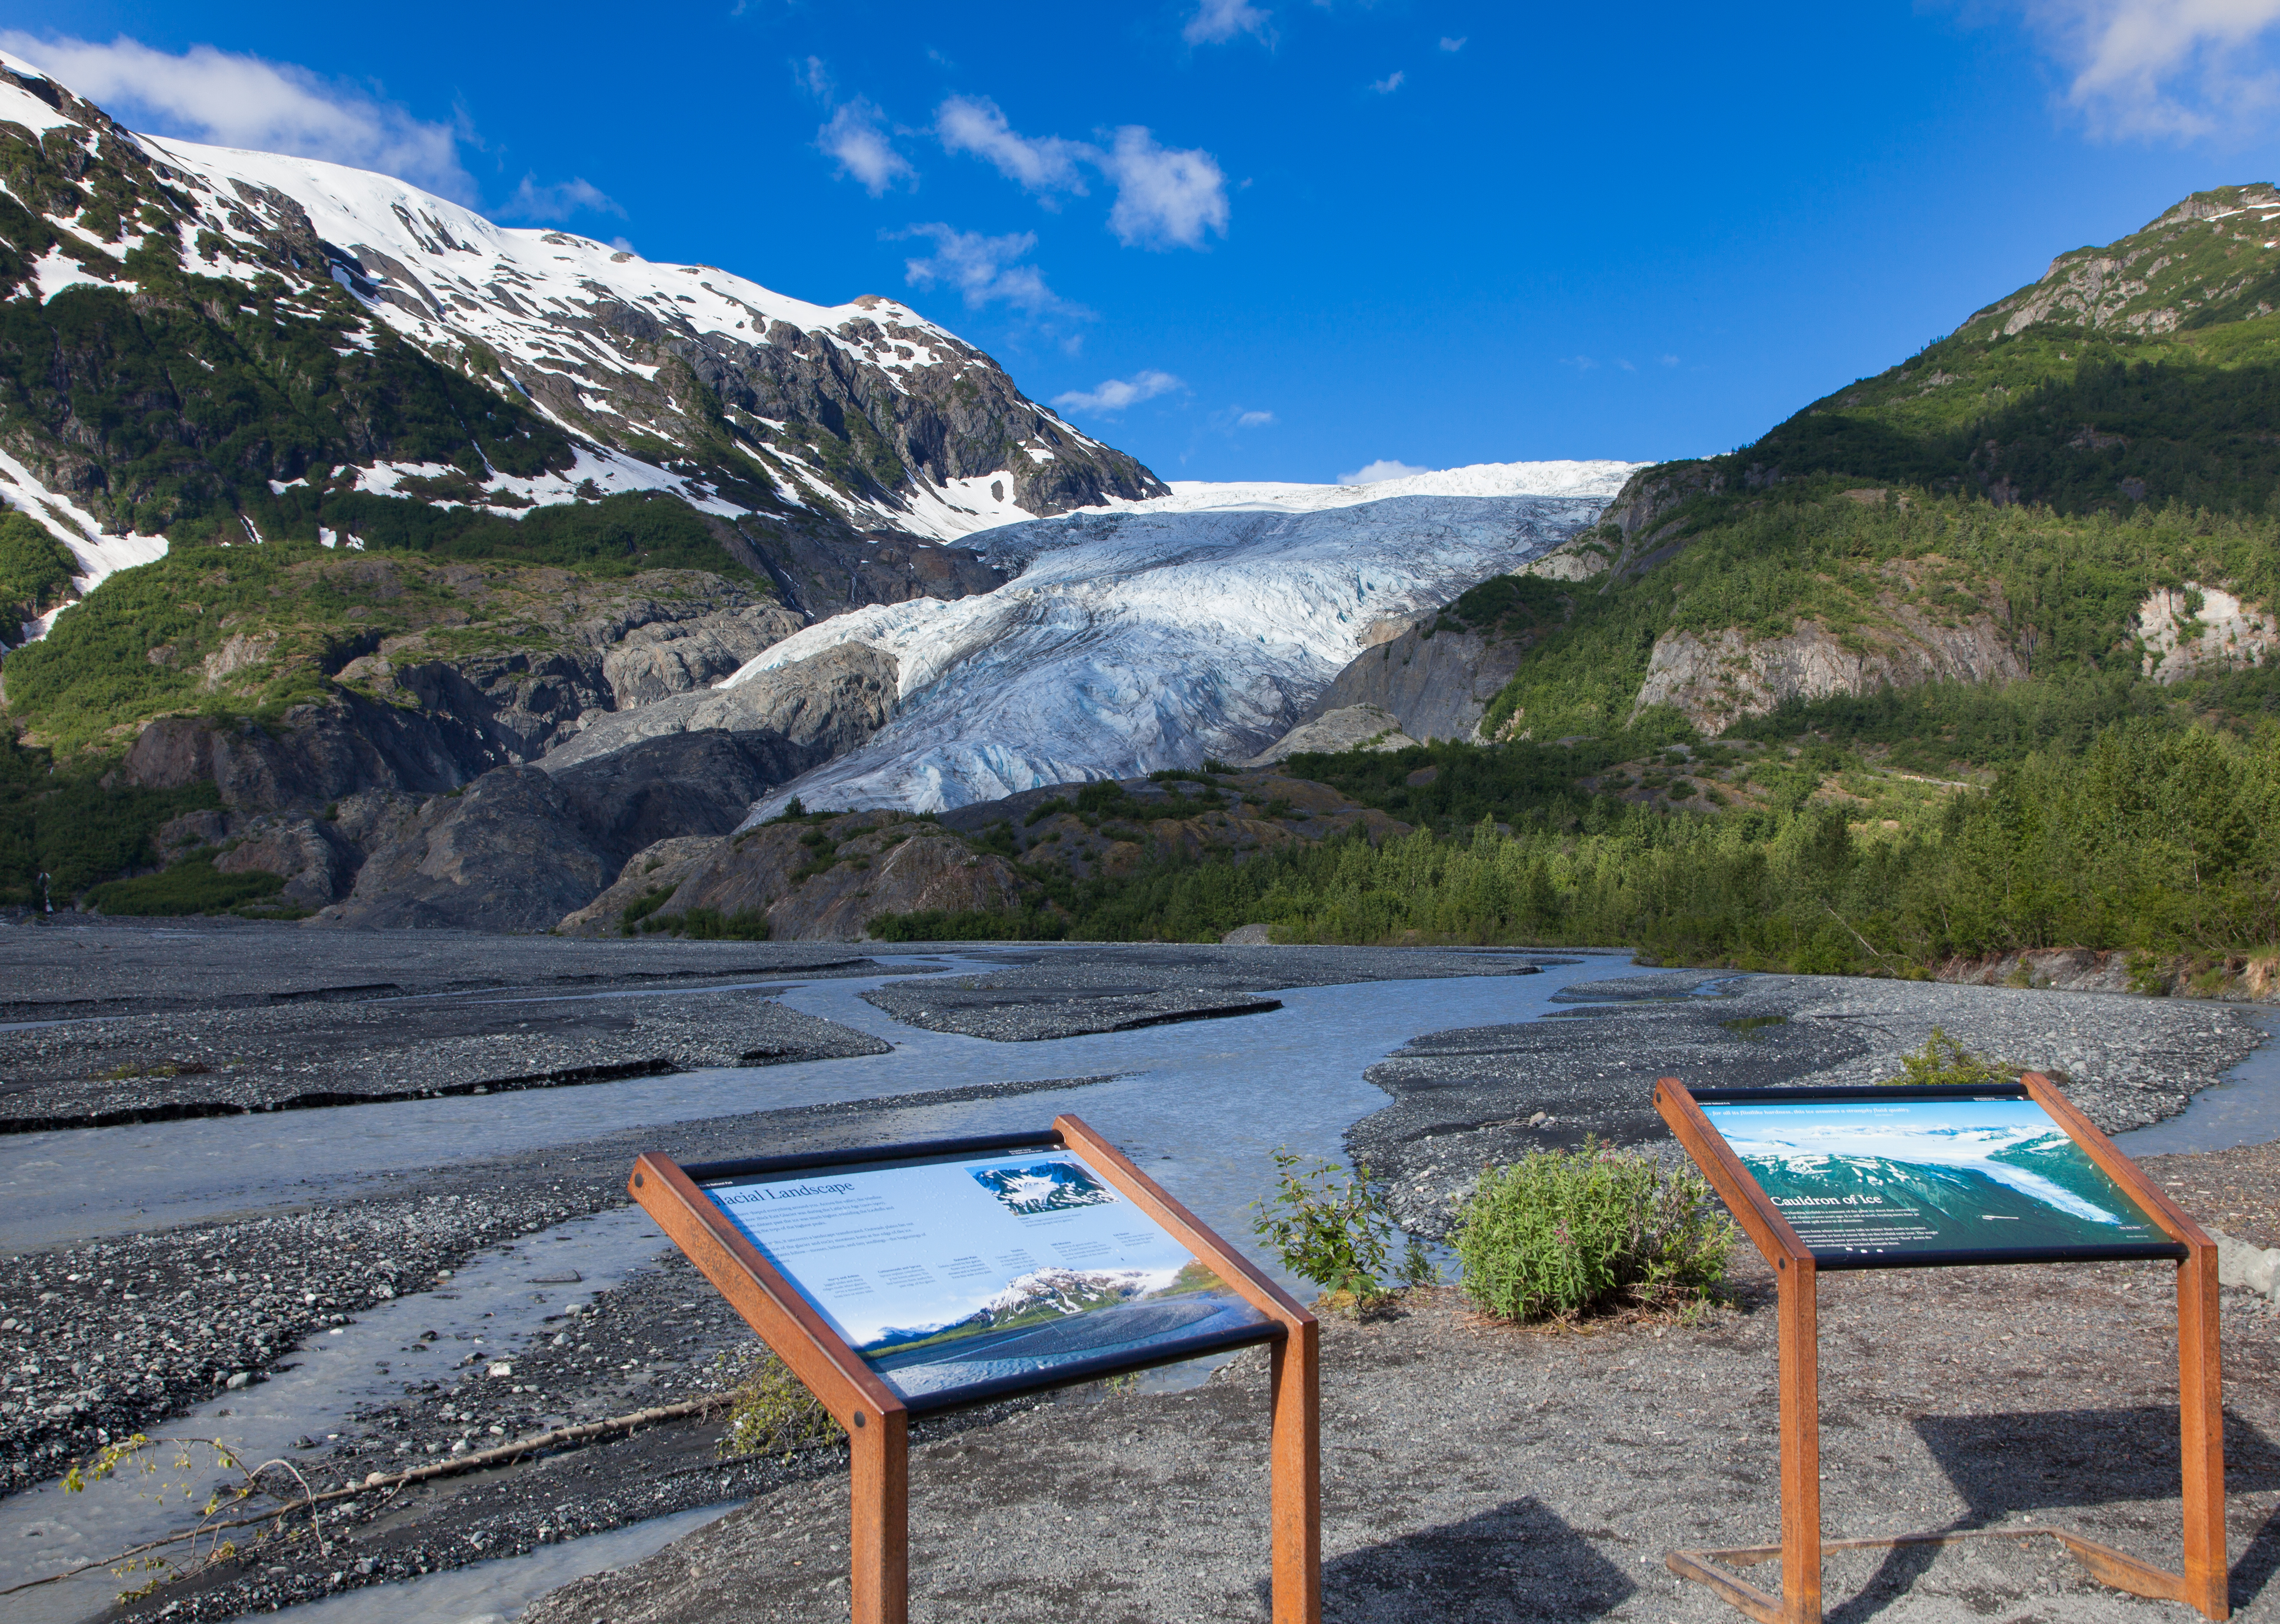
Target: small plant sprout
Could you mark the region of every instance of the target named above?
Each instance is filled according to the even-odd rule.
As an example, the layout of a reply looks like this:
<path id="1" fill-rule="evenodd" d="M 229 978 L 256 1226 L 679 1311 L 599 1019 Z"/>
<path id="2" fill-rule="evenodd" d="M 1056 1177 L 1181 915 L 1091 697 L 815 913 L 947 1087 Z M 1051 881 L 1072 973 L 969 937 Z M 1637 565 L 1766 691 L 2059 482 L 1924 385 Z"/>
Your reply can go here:
<path id="1" fill-rule="evenodd" d="M 1306 1166 L 1305 1158 L 1283 1147 L 1272 1153 L 1278 1173 L 1275 1194 L 1254 1205 L 1254 1233 L 1274 1247 L 1288 1269 L 1329 1292 L 1334 1305 L 1365 1309 L 1390 1296 L 1395 1286 L 1429 1284 L 1435 1275 L 1432 1262 L 1414 1239 L 1404 1235 L 1393 1219 L 1383 1188 L 1372 1179 L 1367 1165 L 1358 1164 L 1349 1177 L 1335 1164 L 1321 1159 Z M 1397 1240 L 1404 1245 L 1399 1262 L 1393 1262 Z"/>
<path id="2" fill-rule="evenodd" d="M 1934 1027 L 1923 1049 L 1901 1056 L 1901 1074 L 1879 1080 L 1885 1086 L 1939 1086 L 1981 1087 L 2015 1082 L 2021 1069 L 1991 1061 L 1969 1051 L 1938 1027 Z"/>

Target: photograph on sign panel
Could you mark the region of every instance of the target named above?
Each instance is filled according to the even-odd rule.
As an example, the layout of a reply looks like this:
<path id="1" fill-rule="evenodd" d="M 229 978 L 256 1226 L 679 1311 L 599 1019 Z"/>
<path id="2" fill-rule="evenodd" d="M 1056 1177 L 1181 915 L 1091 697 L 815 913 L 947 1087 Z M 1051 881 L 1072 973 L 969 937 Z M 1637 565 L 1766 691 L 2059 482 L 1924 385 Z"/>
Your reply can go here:
<path id="1" fill-rule="evenodd" d="M 2161 1243 L 2167 1238 L 2119 1185 L 2092 1161 L 2039 1104 L 2023 1098 L 1702 1103 L 1703 1112 L 1814 1253 L 1852 1257 L 1982 1250 L 2066 1249 Z"/>
<path id="2" fill-rule="evenodd" d="M 1073 1151 L 1059 1150 L 717 1186 L 707 1192 L 864 1359 L 906 1398 L 955 1390 L 1106 1356 L 1144 1358 L 1151 1348 L 1260 1327 L 1266 1318 Z"/>

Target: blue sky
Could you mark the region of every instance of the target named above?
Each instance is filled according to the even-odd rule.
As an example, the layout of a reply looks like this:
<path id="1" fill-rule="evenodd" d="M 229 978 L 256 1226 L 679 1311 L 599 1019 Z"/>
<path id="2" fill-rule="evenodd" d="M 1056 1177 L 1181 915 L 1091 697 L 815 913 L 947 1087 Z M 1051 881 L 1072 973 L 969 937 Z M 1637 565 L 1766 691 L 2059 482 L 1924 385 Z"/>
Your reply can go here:
<path id="1" fill-rule="evenodd" d="M 1170 478 L 1329 480 L 1378 462 L 1424 467 L 1560 456 L 1659 458 L 1731 449 L 1828 389 L 1880 369 L 2041 272 L 2056 251 L 2128 233 L 2192 189 L 2274 176 L 2280 0 L 2039 0 L 1597 8 L 1393 0 L 1175 0 L 1125 5 L 654 0 L 646 4 L 142 5 L 51 1 L 0 7 L 1 40 L 142 128 L 386 168 L 514 222 L 560 224 L 666 260 L 711 262 L 822 304 L 876 291 L 902 298 L 994 353 L 1028 391 Z"/>

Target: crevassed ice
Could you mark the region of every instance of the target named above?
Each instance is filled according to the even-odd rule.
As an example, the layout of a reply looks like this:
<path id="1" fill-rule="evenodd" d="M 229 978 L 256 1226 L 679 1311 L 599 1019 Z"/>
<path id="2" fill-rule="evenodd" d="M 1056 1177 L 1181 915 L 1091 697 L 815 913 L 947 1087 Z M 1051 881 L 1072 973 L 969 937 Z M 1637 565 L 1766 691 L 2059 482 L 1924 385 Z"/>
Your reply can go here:
<path id="1" fill-rule="evenodd" d="M 1119 776 L 1254 754 L 1282 734 L 1344 665 L 1387 629 L 1539 554 L 1592 523 L 1635 464 L 1489 465 L 1366 487 L 1186 486 L 1168 497 L 1005 527 L 972 539 L 994 561 L 1021 572 L 999 589 L 950 602 L 928 599 L 865 607 L 808 628 L 766 651 L 725 681 L 728 687 L 852 642 L 891 654 L 898 663 L 899 714 L 867 743 L 778 790 L 755 806 L 755 818 L 771 816 L 796 794 L 810 807 L 945 809 L 1058 782 Z M 1460 494 L 1523 490 L 1537 482 L 1576 494 Z"/>

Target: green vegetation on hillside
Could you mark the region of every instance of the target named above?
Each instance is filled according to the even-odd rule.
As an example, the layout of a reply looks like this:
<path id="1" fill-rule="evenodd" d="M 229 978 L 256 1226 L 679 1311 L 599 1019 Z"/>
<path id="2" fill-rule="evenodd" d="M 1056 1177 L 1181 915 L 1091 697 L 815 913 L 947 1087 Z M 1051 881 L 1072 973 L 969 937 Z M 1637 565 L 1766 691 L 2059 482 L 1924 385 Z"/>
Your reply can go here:
<path id="1" fill-rule="evenodd" d="M 127 257 L 137 295 L 81 285 L 46 300 L 0 304 L 0 414 L 35 459 L 50 445 L 98 462 L 106 478 L 85 500 L 107 524 L 176 541 L 237 540 L 246 521 L 266 537 L 314 531 L 315 516 L 293 513 L 271 488 L 378 458 L 528 476 L 573 462 L 567 437 L 528 406 L 444 366 L 365 316 L 348 295 L 328 281 L 297 289 L 266 273 L 249 284 L 189 273 L 162 235 Z"/>
<path id="2" fill-rule="evenodd" d="M 1359 943 L 1411 941 L 1637 946 L 1665 960 L 1813 972 L 1914 974 L 1946 957 L 2084 943 L 2170 954 L 2226 955 L 2280 935 L 2280 758 L 2268 728 L 2250 738 L 2148 718 L 2105 727 L 2086 751 L 2037 751 L 1996 774 L 1988 790 L 1921 797 L 1903 819 L 1864 818 L 1853 775 L 1865 763 L 1829 743 L 1752 766 L 1765 803 L 1719 816 L 1678 812 L 1563 789 L 1459 831 L 1296 843 L 1236 860 L 1159 854 L 1130 873 L 1076 882 L 1033 867 L 1038 897 L 1018 913 L 909 916 L 872 926 L 881 936 L 1211 940 L 1244 923 L 1267 922 L 1281 940 Z M 1468 747 L 1435 746 L 1444 760 Z"/>
<path id="3" fill-rule="evenodd" d="M 35 522 L 24 514 L 11 511 L 0 513 L 0 643 L 12 643 L 17 633 L 9 618 L 12 609 L 18 619 L 29 619 L 62 601 L 71 586 L 76 568 L 67 550 Z"/>
<path id="4" fill-rule="evenodd" d="M 46 893 L 60 910 L 96 882 L 158 861 L 152 837 L 162 823 L 185 812 L 220 804 L 211 784 L 179 790 L 104 789 L 91 771 L 58 771 L 46 751 L 27 750 L 0 735 L 0 906 L 39 906 L 43 898 L 39 875 L 50 876 Z"/>
<path id="5" fill-rule="evenodd" d="M 621 581 L 648 570 L 695 570 L 733 579 L 757 594 L 769 589 L 725 553 L 700 517 L 679 500 L 637 493 L 536 512 L 520 520 L 374 497 L 358 499 L 404 517 L 398 549 L 358 552 L 302 541 L 176 548 L 158 563 L 119 573 L 58 620 L 47 638 L 6 656 L 8 713 L 52 748 L 75 751 L 153 716 L 202 708 L 243 715 L 323 695 L 346 661 L 412 631 L 428 631 L 422 648 L 406 658 L 541 646 L 577 596 L 559 577 L 519 571 L 570 568 L 586 583 Z M 206 663 L 233 640 L 238 655 L 226 686 Z M 428 569 L 425 561 L 480 561 L 491 566 L 472 573 Z"/>
<path id="6" fill-rule="evenodd" d="M 1845 479 L 1789 481 L 1752 496 L 1696 496 L 1665 520 L 1683 547 L 1673 558 L 1642 574 L 1568 584 L 1573 611 L 1568 624 L 1546 633 L 1489 710 L 1486 732 L 1508 725 L 1535 739 L 1615 734 L 1628 726 L 1658 637 L 1687 631 L 1706 638 L 1731 627 L 1755 639 L 1787 635 L 1801 620 L 1817 622 L 1844 646 L 1861 652 L 1904 622 L 1953 630 L 1981 619 L 2031 673 L 2070 682 L 2135 672 L 2138 658 L 2130 622 L 2151 589 L 2221 580 L 2248 600 L 2280 603 L 2280 519 L 2163 509 L 2073 515 L 1922 492 L 1878 491 L 1867 502 L 1846 495 Z"/>

